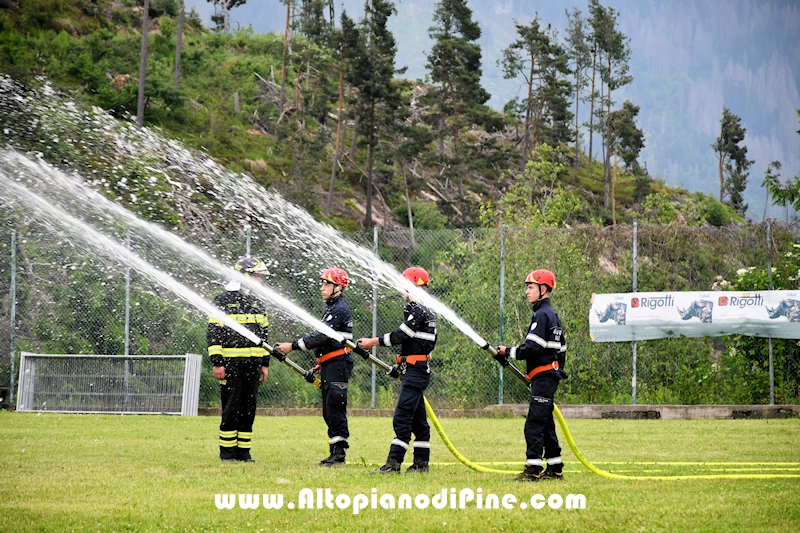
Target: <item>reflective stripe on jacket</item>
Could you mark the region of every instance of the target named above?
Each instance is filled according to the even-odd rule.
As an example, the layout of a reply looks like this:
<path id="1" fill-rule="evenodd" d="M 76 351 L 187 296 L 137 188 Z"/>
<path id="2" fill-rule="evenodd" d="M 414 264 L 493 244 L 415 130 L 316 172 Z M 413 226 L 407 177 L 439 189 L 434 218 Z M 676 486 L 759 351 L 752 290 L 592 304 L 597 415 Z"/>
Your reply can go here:
<path id="1" fill-rule="evenodd" d="M 429 355 L 434 348 L 437 340 L 436 319 L 435 315 L 430 309 L 415 302 L 409 302 L 404 309 L 404 321 L 395 331 L 383 335 L 378 338 L 381 346 L 402 345 L 400 356 L 419 355 Z"/>
<path id="2" fill-rule="evenodd" d="M 246 357 L 251 358 L 260 358 L 263 366 L 269 366 L 269 355 L 266 349 L 233 330 L 225 326 L 219 317 L 213 316 L 208 320 L 207 335 L 208 353 L 214 366 L 224 366 L 225 359 Z M 266 316 L 263 303 L 255 297 L 238 291 L 226 291 L 217 296 L 214 301 L 215 305 L 230 318 L 243 326 L 263 341 L 268 341 L 268 320 Z"/>
<path id="3" fill-rule="evenodd" d="M 536 302 L 533 306 L 533 314 L 526 338 L 523 344 L 509 348 L 508 354 L 511 359 L 523 360 L 527 362 L 527 374 L 539 367 L 555 362 L 559 362 L 559 367 L 563 369 L 565 362 L 566 348 L 564 332 L 560 319 L 550 304 L 549 298 L 545 298 Z"/>

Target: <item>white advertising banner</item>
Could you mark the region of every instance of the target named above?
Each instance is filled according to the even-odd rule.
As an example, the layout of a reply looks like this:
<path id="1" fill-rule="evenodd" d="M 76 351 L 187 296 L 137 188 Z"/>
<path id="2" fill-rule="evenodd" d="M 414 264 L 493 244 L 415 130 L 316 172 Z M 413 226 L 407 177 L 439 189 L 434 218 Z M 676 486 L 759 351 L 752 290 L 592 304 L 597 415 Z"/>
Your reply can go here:
<path id="1" fill-rule="evenodd" d="M 800 339 L 800 291 L 778 291 L 732 292 L 710 291 L 706 292 L 646 292 L 611 294 L 594 294 L 589 315 L 590 335 L 594 342 L 607 342 L 628 341 L 675 337 L 691 337 L 720 336 L 736 334 L 752 336 L 791 339 Z"/>

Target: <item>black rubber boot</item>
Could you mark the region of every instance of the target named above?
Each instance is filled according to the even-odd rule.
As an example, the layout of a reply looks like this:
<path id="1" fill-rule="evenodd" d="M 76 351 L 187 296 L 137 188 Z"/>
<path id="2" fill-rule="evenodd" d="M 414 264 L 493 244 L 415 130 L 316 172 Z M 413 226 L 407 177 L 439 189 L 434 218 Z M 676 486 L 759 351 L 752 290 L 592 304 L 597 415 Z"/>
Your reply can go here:
<path id="1" fill-rule="evenodd" d="M 425 473 L 429 472 L 429 465 L 428 461 L 414 461 L 414 463 L 406 469 L 406 473 L 411 473 L 416 472 L 421 473 Z"/>
<path id="2" fill-rule="evenodd" d="M 226 447 L 220 446 L 220 452 L 219 456 L 220 460 L 227 462 L 232 462 L 237 460 L 237 452 L 238 448 L 234 447 Z"/>
<path id="3" fill-rule="evenodd" d="M 345 465 L 346 463 L 346 449 L 344 443 L 335 443 L 330 446 L 331 454 L 320 462 L 319 466 L 327 467 Z"/>
<path id="4" fill-rule="evenodd" d="M 401 463 L 395 459 L 391 457 L 387 459 L 386 464 L 381 467 L 376 471 L 372 472 L 372 474 L 401 474 Z"/>
<path id="5" fill-rule="evenodd" d="M 564 480 L 562 469 L 563 469 L 563 463 L 558 463 L 560 464 L 548 465 L 546 469 L 542 474 L 541 477 L 542 480 Z"/>
<path id="6" fill-rule="evenodd" d="M 255 460 L 251 457 L 249 449 L 245 448 L 237 448 L 237 453 L 236 460 L 242 462 L 255 462 Z"/>
<path id="7" fill-rule="evenodd" d="M 526 465 L 522 472 L 512 479 L 515 481 L 530 482 L 539 482 L 542 478 L 542 474 L 543 470 L 542 466 L 536 465 Z"/>

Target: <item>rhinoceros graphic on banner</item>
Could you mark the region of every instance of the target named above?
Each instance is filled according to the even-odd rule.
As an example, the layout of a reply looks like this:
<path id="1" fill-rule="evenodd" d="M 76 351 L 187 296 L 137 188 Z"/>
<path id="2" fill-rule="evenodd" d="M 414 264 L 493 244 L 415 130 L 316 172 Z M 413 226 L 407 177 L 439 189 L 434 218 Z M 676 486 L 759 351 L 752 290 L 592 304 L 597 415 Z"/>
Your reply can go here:
<path id="1" fill-rule="evenodd" d="M 611 302 L 607 307 L 603 313 L 595 311 L 600 322 L 604 323 L 612 319 L 618 325 L 625 325 L 626 321 L 626 314 L 627 304 L 620 302 Z"/>
<path id="2" fill-rule="evenodd" d="M 800 300 L 788 299 L 783 299 L 777 307 L 773 308 L 766 307 L 770 319 L 775 319 L 781 316 L 786 317 L 791 322 L 800 322 Z"/>
<path id="3" fill-rule="evenodd" d="M 702 323 L 712 323 L 712 318 L 713 302 L 706 300 L 695 300 L 688 308 L 684 309 L 677 308 L 682 320 L 688 320 L 694 317 L 699 317 Z"/>

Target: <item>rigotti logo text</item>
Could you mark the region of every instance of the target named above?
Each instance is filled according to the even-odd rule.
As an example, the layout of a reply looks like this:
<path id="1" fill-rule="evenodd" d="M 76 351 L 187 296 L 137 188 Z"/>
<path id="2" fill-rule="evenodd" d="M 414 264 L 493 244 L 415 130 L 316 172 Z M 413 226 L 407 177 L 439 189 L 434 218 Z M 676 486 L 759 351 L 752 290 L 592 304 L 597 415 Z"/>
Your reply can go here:
<path id="1" fill-rule="evenodd" d="M 756 294 L 748 297 L 742 297 L 732 296 L 727 303 L 723 303 L 720 299 L 720 305 L 728 305 L 732 307 L 737 307 L 741 308 L 750 307 L 756 307 L 763 306 L 764 302 L 763 298 L 760 294 Z"/>
<path id="2" fill-rule="evenodd" d="M 635 308 L 640 307 L 652 309 L 670 307 L 674 307 L 674 298 L 670 295 L 664 295 L 666 296 L 654 297 L 645 297 L 639 298 L 635 297 L 631 299 L 631 307 Z"/>

